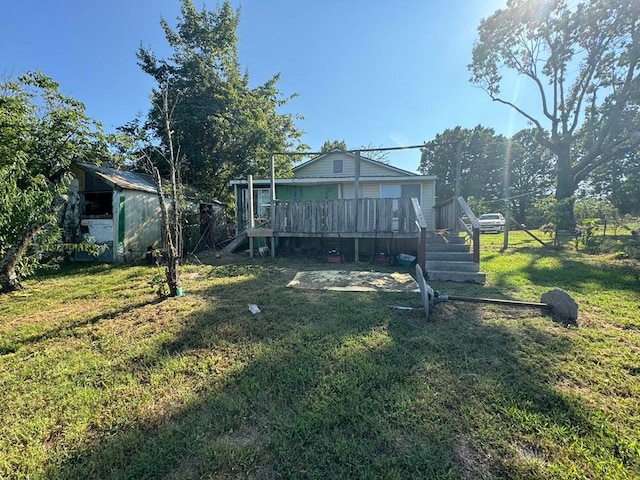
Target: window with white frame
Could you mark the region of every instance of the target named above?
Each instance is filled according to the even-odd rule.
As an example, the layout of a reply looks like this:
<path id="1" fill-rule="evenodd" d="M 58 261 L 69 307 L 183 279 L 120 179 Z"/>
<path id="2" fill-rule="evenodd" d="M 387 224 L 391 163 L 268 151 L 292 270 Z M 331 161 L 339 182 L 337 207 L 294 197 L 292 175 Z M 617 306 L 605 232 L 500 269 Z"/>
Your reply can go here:
<path id="1" fill-rule="evenodd" d="M 334 159 L 333 162 L 333 173 L 335 174 L 339 174 L 343 173 L 343 159 Z"/>

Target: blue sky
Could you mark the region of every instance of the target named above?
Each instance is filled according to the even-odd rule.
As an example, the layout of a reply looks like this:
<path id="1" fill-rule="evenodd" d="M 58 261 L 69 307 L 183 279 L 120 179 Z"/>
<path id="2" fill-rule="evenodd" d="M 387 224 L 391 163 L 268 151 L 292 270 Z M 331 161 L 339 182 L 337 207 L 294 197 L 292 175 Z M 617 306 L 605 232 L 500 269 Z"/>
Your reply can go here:
<path id="1" fill-rule="evenodd" d="M 483 91 L 471 85 L 467 68 L 480 19 L 505 5 L 505 0 L 349 0 L 232 0 L 233 7 L 241 7 L 239 54 L 242 66 L 249 70 L 252 85 L 263 83 L 274 74 L 281 73 L 279 87 L 284 95 L 298 94 L 283 111 L 305 116 L 298 126 L 306 132 L 304 140 L 315 151 L 327 140 L 344 140 L 349 147 L 416 145 L 433 139 L 437 133 L 457 125 L 470 128 L 480 123 L 508 136 L 527 125 L 507 107 L 493 103 Z M 135 54 L 141 42 L 162 57 L 171 54 L 159 23 L 161 16 L 174 25 L 181 5 L 178 0 L 112 0 L 105 2 L 73 0 L 24 0 L 5 3 L 0 21 L 0 74 L 14 77 L 28 70 L 39 69 L 59 82 L 63 92 L 84 102 L 90 116 L 102 122 L 109 132 L 148 109 L 148 96 L 154 83 L 137 65 Z M 415 150 L 389 154 L 391 164 L 415 172 L 421 155 Z M 516 81 L 504 91 L 505 98 L 521 100 Z M 216 2 L 206 2 L 207 7 L 215 8 Z M 193 0 L 199 9 L 204 3 Z"/>

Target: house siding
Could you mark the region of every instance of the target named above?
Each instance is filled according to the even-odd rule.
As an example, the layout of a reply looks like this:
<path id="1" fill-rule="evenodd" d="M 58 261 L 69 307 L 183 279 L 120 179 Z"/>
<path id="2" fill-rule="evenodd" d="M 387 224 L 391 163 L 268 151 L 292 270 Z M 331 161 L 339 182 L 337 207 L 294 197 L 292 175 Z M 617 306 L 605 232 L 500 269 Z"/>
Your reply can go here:
<path id="1" fill-rule="evenodd" d="M 422 182 L 422 196 L 420 202 L 424 217 L 427 223 L 427 228 L 431 230 L 435 229 L 435 214 L 433 208 L 435 204 L 435 181 L 428 182 Z"/>
<path id="2" fill-rule="evenodd" d="M 340 153 L 333 153 L 321 158 L 316 161 L 302 167 L 294 172 L 294 177 L 353 177 L 355 174 L 355 162 L 353 156 Z M 391 168 L 389 168 L 384 164 L 379 164 L 371 161 L 361 160 L 360 177 L 373 176 L 402 176 L 403 174 Z M 333 161 L 337 159 L 343 159 L 343 173 L 333 174 Z"/>
<path id="3" fill-rule="evenodd" d="M 362 197 L 365 198 L 380 198 L 380 183 L 377 182 L 373 183 L 361 183 Z"/>

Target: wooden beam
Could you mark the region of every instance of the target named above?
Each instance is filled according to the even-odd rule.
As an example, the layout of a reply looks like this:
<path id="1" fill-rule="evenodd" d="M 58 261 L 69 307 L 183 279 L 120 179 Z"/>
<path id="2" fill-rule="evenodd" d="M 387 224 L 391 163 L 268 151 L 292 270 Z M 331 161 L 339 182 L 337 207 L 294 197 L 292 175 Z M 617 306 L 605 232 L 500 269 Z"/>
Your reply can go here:
<path id="1" fill-rule="evenodd" d="M 269 228 L 248 228 L 247 233 L 250 238 L 253 237 L 269 237 L 273 236 L 273 229 Z"/>

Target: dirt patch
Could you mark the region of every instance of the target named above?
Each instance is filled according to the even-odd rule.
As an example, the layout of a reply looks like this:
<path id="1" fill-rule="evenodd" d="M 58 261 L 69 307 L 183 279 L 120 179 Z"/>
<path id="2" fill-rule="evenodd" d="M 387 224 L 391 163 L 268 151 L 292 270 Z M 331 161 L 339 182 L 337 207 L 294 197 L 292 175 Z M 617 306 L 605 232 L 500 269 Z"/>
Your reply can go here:
<path id="1" fill-rule="evenodd" d="M 294 278 L 287 286 L 296 288 L 320 290 L 349 291 L 358 291 L 362 292 L 371 291 L 406 292 L 415 292 L 419 291 L 417 283 L 409 273 L 390 273 L 359 271 L 345 271 L 327 270 L 325 271 L 308 271 L 298 272 Z"/>

